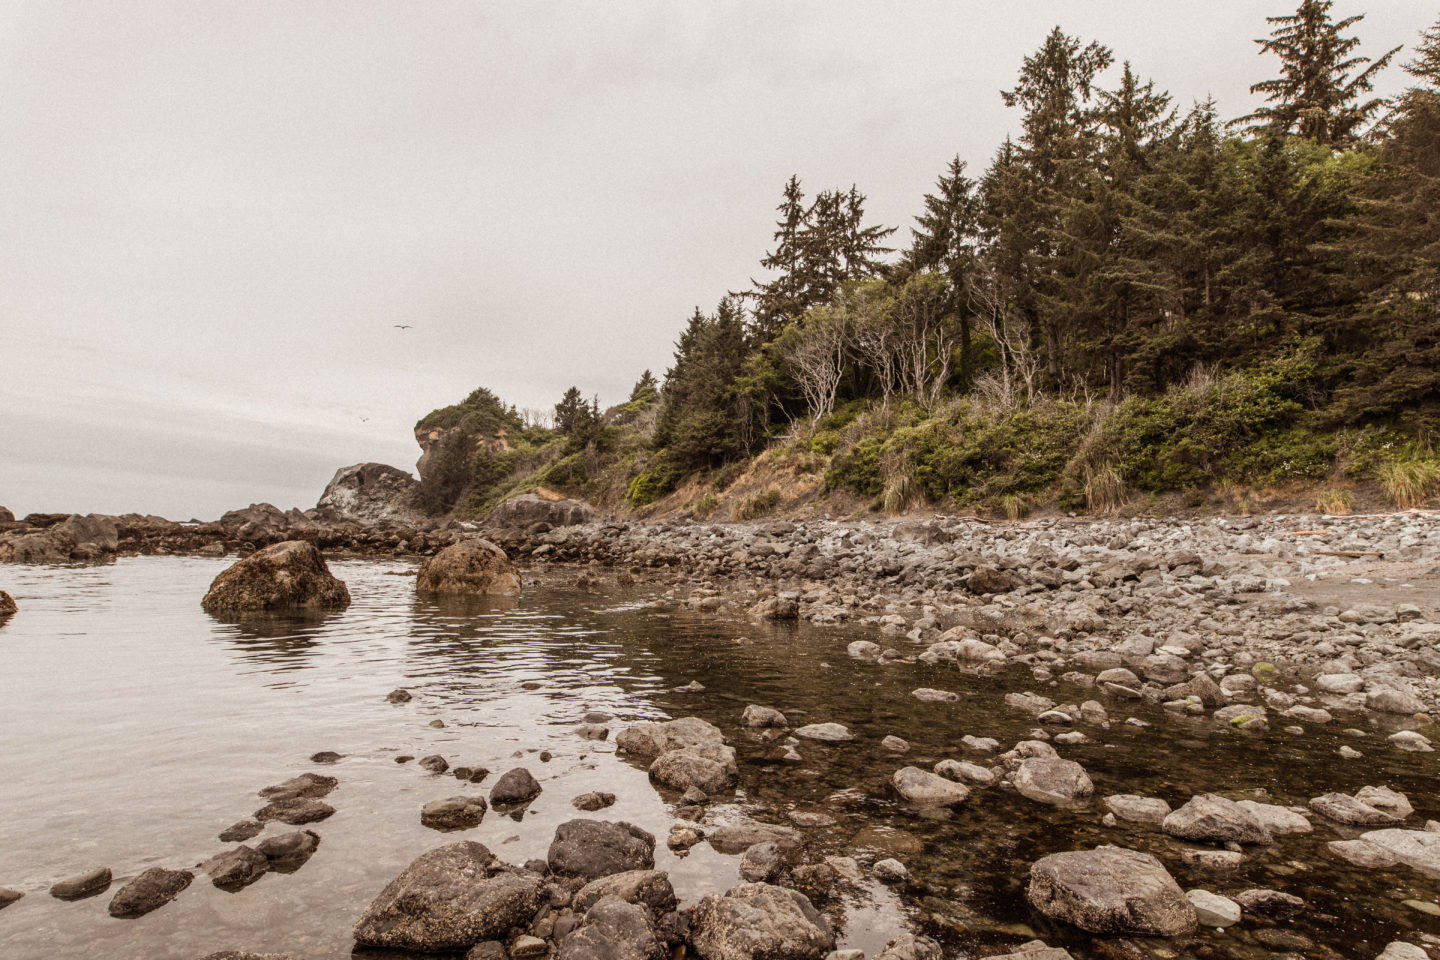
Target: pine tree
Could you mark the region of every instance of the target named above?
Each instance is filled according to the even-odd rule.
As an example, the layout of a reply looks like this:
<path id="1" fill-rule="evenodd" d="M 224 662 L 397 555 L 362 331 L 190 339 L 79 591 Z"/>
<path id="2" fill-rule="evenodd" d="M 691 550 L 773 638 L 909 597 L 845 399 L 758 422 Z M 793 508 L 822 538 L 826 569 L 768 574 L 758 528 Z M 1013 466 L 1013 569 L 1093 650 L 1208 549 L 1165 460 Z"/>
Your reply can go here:
<path id="1" fill-rule="evenodd" d="M 917 272 L 935 270 L 943 274 L 949 283 L 948 308 L 958 319 L 960 338 L 960 374 L 962 381 L 969 381 L 972 365 L 972 319 L 968 303 L 970 298 L 969 283 L 981 250 L 982 201 L 975 182 L 965 175 L 965 163 L 956 155 L 937 182 L 937 192 L 924 197 L 925 212 L 915 218 L 917 226 L 912 228 L 912 242 L 901 263 L 905 269 Z"/>
<path id="2" fill-rule="evenodd" d="M 776 274 L 775 279 L 763 284 L 752 279 L 750 295 L 754 302 L 754 324 L 763 341 L 774 337 L 789 319 L 799 315 L 809 306 L 808 289 L 813 283 L 806 273 L 808 265 L 805 247 L 810 214 L 798 176 L 792 175 L 784 187 L 782 200 L 777 209 L 779 216 L 773 238 L 777 246 L 761 260 L 761 267 Z"/>
<path id="3" fill-rule="evenodd" d="M 1342 34 L 1365 17 L 1359 13 L 1336 22 L 1331 19 L 1332 0 L 1304 0 L 1293 15 L 1265 18 L 1275 26 L 1268 39 L 1256 39 L 1263 53 L 1273 53 L 1281 59 L 1281 76 L 1252 85 L 1251 93 L 1265 93 L 1267 105 L 1233 122 L 1247 124 L 1275 135 L 1303 137 L 1331 147 L 1344 147 L 1359 141 L 1364 127 L 1388 102 L 1382 98 L 1363 99 L 1373 91 L 1374 77 L 1401 48 L 1397 47 L 1377 59 L 1354 55 L 1360 39 Z"/>

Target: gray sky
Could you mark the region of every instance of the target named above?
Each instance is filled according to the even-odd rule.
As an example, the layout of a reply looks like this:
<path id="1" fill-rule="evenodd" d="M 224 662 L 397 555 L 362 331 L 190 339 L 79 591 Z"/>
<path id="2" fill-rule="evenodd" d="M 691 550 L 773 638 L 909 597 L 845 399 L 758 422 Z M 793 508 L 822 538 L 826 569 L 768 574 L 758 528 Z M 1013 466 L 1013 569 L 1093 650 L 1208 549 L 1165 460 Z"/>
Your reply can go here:
<path id="1" fill-rule="evenodd" d="M 130 511 L 208 517 L 255 500 L 310 507 L 337 466 L 372 459 L 411 468 L 418 454 L 410 433 L 417 418 L 483 384 L 520 407 L 549 408 L 572 383 L 608 404 L 623 399 L 643 368 L 664 372 L 674 338 L 697 303 L 706 309 L 757 272 L 784 180 L 797 172 L 808 191 L 859 184 L 873 221 L 906 226 L 949 158 L 958 152 L 977 174 L 1017 119 L 998 96 L 1052 26 L 1108 45 L 1184 104 L 1213 93 L 1227 118 L 1249 108 L 1248 85 L 1274 73 L 1253 42 L 1292 0 L 862 3 L 504 2 L 0 0 L 0 503 L 16 510 Z M 1360 31 L 1367 54 L 1412 41 L 1440 12 L 1414 0 L 1372 0 Z M 1395 67 L 1382 78 L 1382 93 L 1404 86 Z M 1337 16 L 1368 8 L 1340 0 Z"/>

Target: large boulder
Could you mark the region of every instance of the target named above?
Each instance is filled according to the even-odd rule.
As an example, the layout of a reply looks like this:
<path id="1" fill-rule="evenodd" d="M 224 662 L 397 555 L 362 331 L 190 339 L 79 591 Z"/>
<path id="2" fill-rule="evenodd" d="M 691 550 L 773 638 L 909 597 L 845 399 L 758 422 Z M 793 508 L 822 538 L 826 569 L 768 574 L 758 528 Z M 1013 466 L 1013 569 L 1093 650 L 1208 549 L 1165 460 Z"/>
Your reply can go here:
<path id="1" fill-rule="evenodd" d="M 118 526 L 113 518 L 99 515 L 82 516 L 77 514 L 40 530 L 19 530 L 0 535 L 0 561 L 24 563 L 57 563 L 73 561 L 96 561 L 112 557 L 118 549 L 119 539 Z"/>
<path id="2" fill-rule="evenodd" d="M 698 717 L 691 716 L 663 722 L 645 722 L 624 729 L 615 737 L 616 751 L 646 758 L 654 758 L 672 750 L 683 750 L 701 745 L 723 745 L 725 741 L 724 735 L 718 727 Z"/>
<path id="3" fill-rule="evenodd" d="M 630 823 L 577 819 L 559 825 L 548 851 L 548 864 L 552 873 L 561 876 L 579 877 L 588 881 L 615 874 L 635 870 L 648 870 L 654 867 L 654 836 Z"/>
<path id="4" fill-rule="evenodd" d="M 222 614 L 299 609 L 344 608 L 350 604 L 350 596 L 346 585 L 332 575 L 315 545 L 307 541 L 284 541 L 264 548 L 237 562 L 216 577 L 202 602 L 202 608 L 213 614 Z"/>
<path id="5" fill-rule="evenodd" d="M 738 765 L 733 748 L 726 745 L 704 744 L 682 749 L 668 751 L 655 759 L 648 770 L 650 779 L 660 785 L 681 793 L 695 787 L 707 794 L 720 794 L 734 788 L 738 782 Z"/>
<path id="6" fill-rule="evenodd" d="M 372 902 L 353 931 L 356 942 L 363 946 L 427 952 L 462 951 L 484 940 L 504 938 L 511 928 L 529 921 L 539 906 L 540 881 L 536 877 L 496 867 L 495 857 L 483 844 L 467 841 L 439 847 L 420 856 L 402 871 Z"/>
<path id="7" fill-rule="evenodd" d="M 448 546 L 423 563 L 418 573 L 416 584 L 417 593 L 423 596 L 457 596 L 518 595 L 521 591 L 521 581 L 516 568 L 502 549 L 489 541 L 479 538 L 471 538 Z"/>
<path id="8" fill-rule="evenodd" d="M 317 509 L 324 515 L 338 519 L 370 522 L 391 521 L 414 523 L 424 518 L 416 503 L 420 484 L 409 473 L 388 465 L 377 463 L 362 463 L 340 468 L 326 487 L 317 504 Z"/>
<path id="9" fill-rule="evenodd" d="M 1021 761 L 1012 776 L 1012 781 L 1020 794 L 1031 800 L 1057 806 L 1073 804 L 1093 794 L 1094 787 L 1084 768 L 1076 762 L 1057 758 L 1028 758 Z"/>
<path id="10" fill-rule="evenodd" d="M 1133 936 L 1177 936 L 1195 931 L 1198 922 L 1194 907 L 1160 861 L 1152 855 L 1106 844 L 1091 851 L 1073 851 L 1046 856 L 1032 865 L 1027 896 L 1032 906 L 1051 919 L 1067 922 L 1093 934 Z"/>
<path id="11" fill-rule="evenodd" d="M 571 905 L 577 912 L 585 911 L 606 896 L 615 896 L 628 903 L 642 904 L 650 908 L 657 917 L 676 908 L 676 897 L 667 873 L 654 870 L 634 870 L 607 876 L 590 882 L 583 887 L 574 895 Z"/>
<path id="12" fill-rule="evenodd" d="M 835 936 L 829 923 L 813 906 L 807 897 L 797 891 L 764 883 L 747 883 L 734 887 L 724 894 L 704 897 L 694 909 L 690 935 L 691 946 L 702 960 L 818 960 L 834 947 Z"/>
<path id="13" fill-rule="evenodd" d="M 669 953 L 652 926 L 650 914 L 645 907 L 625 901 L 614 895 L 607 895 L 589 907 L 581 921 L 559 944 L 557 960 L 663 960 Z"/>
<path id="14" fill-rule="evenodd" d="M 904 800 L 919 806 L 952 806 L 964 802 L 971 792 L 965 785 L 913 766 L 908 766 L 896 772 L 892 778 L 892 785 Z"/>
<path id="15" fill-rule="evenodd" d="M 595 518 L 595 508 L 585 501 L 566 498 L 548 491 L 523 494 L 507 499 L 494 509 L 491 518 L 496 524 L 510 527 L 525 528 L 536 523 L 545 523 L 553 527 L 584 524 Z"/>
<path id="16" fill-rule="evenodd" d="M 1214 794 L 1195 795 L 1185 805 L 1166 816 L 1162 823 L 1162 830 L 1169 835 L 1185 840 L 1221 844 L 1232 842 L 1244 844 L 1269 844 L 1273 842 L 1272 836 L 1255 814 L 1231 800 Z"/>

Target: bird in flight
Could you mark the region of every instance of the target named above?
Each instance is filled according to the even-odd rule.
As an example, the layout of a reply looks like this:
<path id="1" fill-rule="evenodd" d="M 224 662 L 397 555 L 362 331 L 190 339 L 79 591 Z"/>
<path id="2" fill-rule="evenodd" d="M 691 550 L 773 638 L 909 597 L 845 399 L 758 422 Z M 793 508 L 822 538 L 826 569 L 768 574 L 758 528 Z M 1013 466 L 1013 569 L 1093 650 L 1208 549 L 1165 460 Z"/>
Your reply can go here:
<path id="1" fill-rule="evenodd" d="M 367 422 L 371 419 L 367 417 L 362 417 L 360 422 Z"/>
<path id="2" fill-rule="evenodd" d="M 402 324 L 396 324 L 392 326 L 396 327 L 395 328 L 404 330 L 413 328 L 412 325 Z"/>

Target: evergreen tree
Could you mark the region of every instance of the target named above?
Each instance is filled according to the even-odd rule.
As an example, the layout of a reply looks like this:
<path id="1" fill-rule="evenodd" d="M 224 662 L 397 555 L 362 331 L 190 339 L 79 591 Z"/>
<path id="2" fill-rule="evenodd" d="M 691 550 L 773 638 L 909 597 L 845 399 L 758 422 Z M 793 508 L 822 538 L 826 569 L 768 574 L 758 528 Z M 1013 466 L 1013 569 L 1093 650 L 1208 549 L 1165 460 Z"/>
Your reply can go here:
<path id="1" fill-rule="evenodd" d="M 572 386 L 565 391 L 561 401 L 554 406 L 554 423 L 556 432 L 569 437 L 579 435 L 588 429 L 599 417 L 592 412 L 591 405 L 585 401 L 578 387 Z"/>
<path id="2" fill-rule="evenodd" d="M 1256 39 L 1263 53 L 1274 53 L 1281 61 L 1281 76 L 1252 85 L 1251 93 L 1265 93 L 1267 105 L 1233 122 L 1246 123 L 1275 135 L 1303 137 L 1331 147 L 1345 147 L 1358 141 L 1365 125 L 1387 104 L 1383 98 L 1364 99 L 1373 91 L 1374 77 L 1401 48 L 1397 47 L 1377 59 L 1354 55 L 1360 39 L 1343 33 L 1365 17 L 1361 14 L 1334 21 L 1330 18 L 1331 0 L 1304 0 L 1294 14 L 1265 19 L 1275 26 L 1268 39 Z"/>
<path id="3" fill-rule="evenodd" d="M 956 155 L 937 182 L 937 192 L 924 197 L 925 212 L 915 218 L 917 226 L 912 228 L 912 242 L 901 263 L 906 270 L 919 272 L 933 270 L 940 272 L 949 282 L 947 307 L 959 322 L 960 374 L 962 381 L 969 381 L 972 365 L 972 324 L 969 283 L 981 250 L 982 201 L 975 182 L 965 175 L 965 163 Z"/>
<path id="4" fill-rule="evenodd" d="M 718 466 L 747 453 L 746 425 L 737 381 L 749 353 L 744 313 L 735 297 L 723 298 L 713 316 L 705 316 L 698 307 L 676 345 L 675 365 L 667 371 L 654 440 L 655 447 L 668 449 L 677 465 L 693 470 Z"/>

